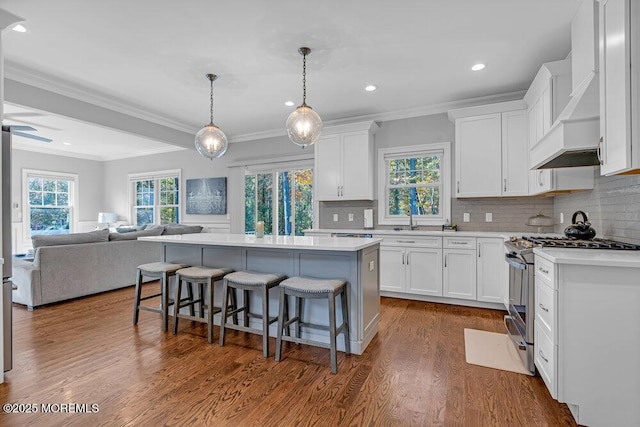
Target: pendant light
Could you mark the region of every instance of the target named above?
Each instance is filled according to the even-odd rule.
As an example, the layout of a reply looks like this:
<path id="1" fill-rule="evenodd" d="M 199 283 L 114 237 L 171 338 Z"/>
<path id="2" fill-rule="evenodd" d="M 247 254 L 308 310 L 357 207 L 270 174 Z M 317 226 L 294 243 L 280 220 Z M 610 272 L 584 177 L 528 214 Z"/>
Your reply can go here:
<path id="1" fill-rule="evenodd" d="M 303 57 L 303 103 L 293 112 L 289 116 L 286 123 L 287 132 L 290 139 L 293 143 L 302 147 L 313 145 L 320 136 L 322 128 L 322 121 L 320 117 L 311 107 L 306 104 L 306 57 L 312 50 L 307 47 L 301 47 L 297 50 Z"/>
<path id="2" fill-rule="evenodd" d="M 212 159 L 214 158 L 218 158 L 224 155 L 228 147 L 228 141 L 224 132 L 213 123 L 213 81 L 217 79 L 216 74 L 207 74 L 206 76 L 210 81 L 211 90 L 210 91 L 210 123 L 204 127 L 196 134 L 195 141 L 195 146 L 198 152 L 205 157 Z"/>

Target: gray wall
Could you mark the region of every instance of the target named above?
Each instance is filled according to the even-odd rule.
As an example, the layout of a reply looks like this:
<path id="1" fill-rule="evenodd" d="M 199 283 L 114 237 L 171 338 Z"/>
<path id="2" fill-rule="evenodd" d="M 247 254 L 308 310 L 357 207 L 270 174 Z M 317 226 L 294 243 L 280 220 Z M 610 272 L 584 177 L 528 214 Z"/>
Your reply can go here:
<path id="1" fill-rule="evenodd" d="M 633 243 L 640 244 L 640 176 L 625 176 L 601 177 L 599 168 L 595 168 L 595 186 L 593 190 L 563 196 L 555 197 L 554 210 L 555 218 L 559 218 L 562 212 L 564 216 L 564 223 L 556 228 L 560 233 L 566 226 L 570 225 L 572 214 L 578 210 L 584 211 L 597 233 L 596 237 L 609 238 Z"/>
<path id="2" fill-rule="evenodd" d="M 451 222 L 457 224 L 459 230 L 492 231 L 536 232 L 536 229 L 525 225 L 527 218 L 541 212 L 548 216 L 553 215 L 553 198 L 537 197 L 525 197 L 521 198 L 501 198 L 451 199 Z M 441 114 L 389 121 L 380 123 L 380 128 L 375 136 L 375 149 L 383 148 L 445 142 L 451 142 L 453 156 L 455 156 L 455 124 L 448 119 L 446 112 Z M 367 208 L 374 208 L 374 228 L 394 228 L 390 226 L 377 226 L 377 201 L 350 201 L 348 202 L 321 202 L 319 208 L 319 228 L 358 229 L 363 227 L 363 211 Z M 462 215 L 466 212 L 470 214 L 470 222 L 464 224 Z M 493 221 L 489 223 L 485 221 L 485 213 L 492 213 Z M 455 170 L 455 163 L 452 158 L 452 182 L 454 182 Z M 354 222 L 348 221 L 348 213 L 354 213 Z M 338 214 L 338 222 L 333 221 L 333 214 Z M 423 227 L 423 229 L 440 229 L 437 227 Z M 377 170 L 377 157 L 375 166 Z"/>
<path id="3" fill-rule="evenodd" d="M 79 205 L 76 212 L 79 221 L 97 221 L 98 212 L 105 210 L 104 197 L 106 193 L 104 182 L 104 171 L 105 163 L 101 162 L 21 150 L 13 148 L 12 153 L 12 204 L 18 203 L 22 210 L 22 170 L 26 169 L 77 174 L 79 175 Z M 12 222 L 22 222 L 17 216 L 16 209 L 12 209 Z"/>

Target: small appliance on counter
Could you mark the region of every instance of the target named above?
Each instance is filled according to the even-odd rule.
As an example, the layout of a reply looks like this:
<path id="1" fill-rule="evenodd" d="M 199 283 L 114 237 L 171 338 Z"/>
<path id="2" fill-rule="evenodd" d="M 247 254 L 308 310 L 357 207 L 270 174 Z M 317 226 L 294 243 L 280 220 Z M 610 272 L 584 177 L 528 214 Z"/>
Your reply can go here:
<path id="1" fill-rule="evenodd" d="M 540 212 L 536 215 L 528 218 L 525 225 L 529 226 L 536 227 L 537 233 L 543 233 L 552 231 L 552 227 L 554 226 L 552 217 L 547 216 L 542 214 L 542 212 Z"/>
<path id="2" fill-rule="evenodd" d="M 373 229 L 374 227 L 373 213 L 373 209 L 364 209 L 364 229 Z"/>

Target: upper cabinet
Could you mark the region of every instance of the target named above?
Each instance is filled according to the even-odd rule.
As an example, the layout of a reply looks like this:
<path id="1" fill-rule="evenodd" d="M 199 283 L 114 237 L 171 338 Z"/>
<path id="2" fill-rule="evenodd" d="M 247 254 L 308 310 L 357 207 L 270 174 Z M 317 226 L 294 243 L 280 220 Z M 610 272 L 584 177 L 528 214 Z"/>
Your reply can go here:
<path id="1" fill-rule="evenodd" d="M 521 101 L 500 103 L 449 111 L 449 118 L 455 120 L 455 156 L 456 172 L 455 193 L 456 197 L 528 196 L 527 137 L 527 128 L 525 111 Z M 507 111 L 520 107 L 514 111 Z"/>
<path id="2" fill-rule="evenodd" d="M 640 173 L 640 113 L 640 41 L 640 6 L 636 0 L 600 0 L 599 12 L 600 60 L 600 129 L 601 141 L 600 152 L 601 174 L 608 175 L 630 173 Z"/>
<path id="3" fill-rule="evenodd" d="M 356 124 L 344 125 L 324 129 L 322 135 L 315 145 L 315 177 L 314 181 L 315 199 L 319 201 L 374 200 L 374 151 L 373 136 L 378 127 L 374 121 Z"/>

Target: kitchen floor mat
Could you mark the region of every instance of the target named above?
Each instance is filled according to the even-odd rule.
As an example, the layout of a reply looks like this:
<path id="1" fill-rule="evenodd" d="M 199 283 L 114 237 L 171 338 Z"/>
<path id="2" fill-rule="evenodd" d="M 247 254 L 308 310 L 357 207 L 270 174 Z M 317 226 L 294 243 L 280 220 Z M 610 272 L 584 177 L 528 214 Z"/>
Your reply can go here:
<path id="1" fill-rule="evenodd" d="M 467 363 L 491 368 L 514 372 L 528 375 L 532 375 L 525 367 L 517 352 L 515 347 L 507 334 L 498 333 L 464 328 L 465 346 L 465 355 Z"/>

